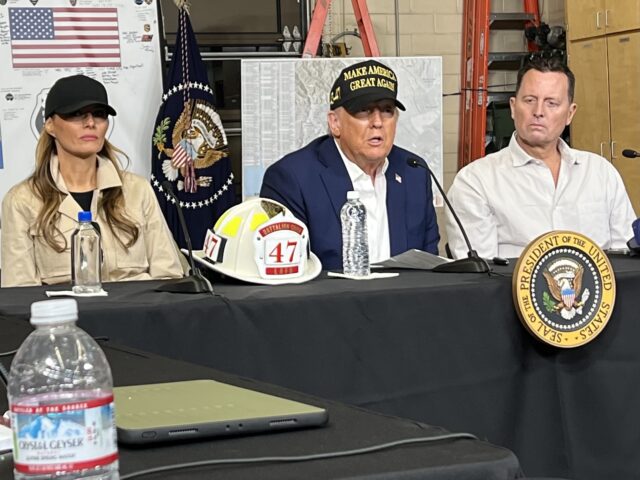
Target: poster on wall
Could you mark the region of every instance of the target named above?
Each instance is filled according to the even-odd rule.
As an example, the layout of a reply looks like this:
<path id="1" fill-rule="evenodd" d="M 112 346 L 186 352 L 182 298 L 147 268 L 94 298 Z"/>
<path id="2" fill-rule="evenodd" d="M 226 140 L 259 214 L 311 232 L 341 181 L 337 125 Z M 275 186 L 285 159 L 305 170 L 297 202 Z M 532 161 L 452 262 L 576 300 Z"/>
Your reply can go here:
<path id="1" fill-rule="evenodd" d="M 117 116 L 111 118 L 107 135 L 111 143 L 123 150 L 128 156 L 128 169 L 144 176 L 149 177 L 151 163 L 149 143 L 162 94 L 162 56 L 160 50 L 157 0 L 0 0 L 0 64 L 2 71 L 0 85 L 0 201 L 12 186 L 29 176 L 33 171 L 37 139 L 44 124 L 44 103 L 50 87 L 59 78 L 79 73 L 92 77 L 104 84 L 108 92 L 109 102 L 117 110 Z"/>

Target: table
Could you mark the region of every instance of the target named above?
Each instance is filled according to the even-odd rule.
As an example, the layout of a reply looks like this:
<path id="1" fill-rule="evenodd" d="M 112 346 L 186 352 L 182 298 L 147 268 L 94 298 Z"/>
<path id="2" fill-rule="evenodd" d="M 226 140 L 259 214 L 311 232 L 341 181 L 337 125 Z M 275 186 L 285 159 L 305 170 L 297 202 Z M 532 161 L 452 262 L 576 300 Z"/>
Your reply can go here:
<path id="1" fill-rule="evenodd" d="M 606 330 L 593 343 L 574 350 L 559 350 L 540 344 L 522 328 L 512 306 L 510 269 L 501 269 L 502 276 L 405 271 L 397 278 L 363 282 L 323 278 L 302 285 L 273 287 L 227 283 L 216 284 L 217 297 L 177 295 L 152 291 L 160 282 L 109 284 L 110 298 L 80 299 L 81 326 L 95 335 L 105 335 L 120 343 L 384 413 L 410 418 L 454 431 L 466 431 L 515 451 L 527 475 L 568 477 L 573 479 L 636 478 L 640 468 L 637 428 L 640 423 L 640 360 L 638 311 L 640 286 L 640 261 L 623 257 L 612 259 L 618 282 L 618 296 L 614 313 Z M 43 298 L 43 288 L 0 289 L 0 314 L 27 319 L 29 303 Z"/>
<path id="2" fill-rule="evenodd" d="M 153 467 L 211 459 L 304 455 L 348 450 L 403 439 L 433 436 L 445 433 L 441 429 L 416 422 L 387 416 L 304 395 L 281 388 L 226 374 L 204 367 L 173 360 L 107 343 L 102 344 L 111 366 L 116 385 L 209 378 L 323 406 L 329 410 L 329 425 L 322 428 L 239 437 L 168 444 L 147 448 L 130 448 L 120 445 L 120 474 L 124 475 Z M 393 478 L 445 480 L 501 480 L 521 478 L 521 473 L 516 456 L 506 449 L 475 440 L 457 439 L 425 444 L 416 444 L 363 455 L 290 464 L 285 463 L 207 467 L 176 471 L 142 478 L 185 479 L 245 479 L 249 478 L 272 479 L 322 479 L 339 478 L 380 480 Z M 0 319 L 0 324 L 3 334 L 0 338 L 0 351 L 10 350 L 20 343 L 30 329 L 25 322 L 9 319 Z M 10 478 L 11 462 L 5 457 L 4 462 L 0 457 L 0 478 Z M 0 409 L 6 409 L 6 401 L 3 394 L 0 398 Z"/>

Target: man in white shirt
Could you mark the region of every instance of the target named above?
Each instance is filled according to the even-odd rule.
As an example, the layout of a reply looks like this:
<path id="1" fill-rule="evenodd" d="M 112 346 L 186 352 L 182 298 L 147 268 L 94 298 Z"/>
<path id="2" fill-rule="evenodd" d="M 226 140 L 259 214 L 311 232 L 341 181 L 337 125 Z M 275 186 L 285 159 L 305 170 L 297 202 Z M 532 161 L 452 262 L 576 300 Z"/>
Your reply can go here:
<path id="1" fill-rule="evenodd" d="M 429 176 L 427 170 L 411 168 L 407 163 L 410 159 L 419 159 L 416 155 L 393 144 L 400 110 L 406 109 L 397 99 L 397 78 L 392 69 L 373 59 L 346 67 L 341 71 L 331 90 L 327 120 L 331 135 L 319 137 L 303 148 L 286 156 L 268 168 L 264 177 L 260 195 L 284 203 L 309 229 L 311 250 L 319 257 L 325 269 L 342 269 L 342 241 L 340 215 L 348 191 L 357 190 L 367 210 L 367 221 L 370 261 L 378 262 L 413 248 L 436 253 L 439 238 Z"/>
<path id="2" fill-rule="evenodd" d="M 457 174 L 448 195 L 466 230 L 472 246 L 481 257 L 518 257 L 526 245 L 539 235 L 554 230 L 572 230 L 587 236 L 604 249 L 623 248 L 633 235 L 631 224 L 636 217 L 619 174 L 610 162 L 596 154 L 570 148 L 560 137 L 565 127 L 570 124 L 577 108 L 573 100 L 575 78 L 567 66 L 557 59 L 534 58 L 519 71 L 515 96 L 510 99 L 511 115 L 515 124 L 515 131 L 508 146 L 500 151 L 475 161 L 465 167 Z M 455 258 L 466 257 L 468 249 L 451 213 L 447 212 L 447 231 L 449 248 Z"/>

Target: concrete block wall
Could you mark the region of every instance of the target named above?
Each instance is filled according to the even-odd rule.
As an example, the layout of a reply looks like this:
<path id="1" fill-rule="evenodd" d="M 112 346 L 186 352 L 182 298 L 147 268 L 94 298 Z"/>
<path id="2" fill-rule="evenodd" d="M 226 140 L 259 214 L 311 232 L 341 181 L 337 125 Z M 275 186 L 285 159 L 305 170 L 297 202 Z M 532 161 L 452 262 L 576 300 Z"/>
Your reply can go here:
<path id="1" fill-rule="evenodd" d="M 368 0 L 367 4 L 382 56 L 406 56 L 437 55 L 443 57 L 443 93 L 455 93 L 460 91 L 460 69 L 462 41 L 463 0 L 398 0 L 399 45 L 396 44 L 396 0 Z M 443 98 L 443 134 L 444 188 L 448 190 L 457 171 L 459 104 L 459 96 L 454 95 Z M 334 35 L 345 30 L 354 30 L 356 23 L 350 0 L 333 0 L 331 11 L 325 30 L 326 34 Z M 503 31 L 490 33 L 490 51 L 526 51 L 526 42 L 522 32 Z M 541 4 L 543 20 L 552 25 L 564 24 L 564 0 L 543 0 Z M 491 12 L 522 12 L 525 4 L 522 0 L 491 0 Z M 507 85 L 504 90 L 513 90 L 516 79 L 516 72 L 490 72 L 489 85 Z M 352 56 L 363 56 L 362 44 L 358 38 L 349 36 L 344 38 Z M 438 211 L 440 229 L 442 237 L 441 252 L 446 241 L 442 219 L 442 211 Z"/>

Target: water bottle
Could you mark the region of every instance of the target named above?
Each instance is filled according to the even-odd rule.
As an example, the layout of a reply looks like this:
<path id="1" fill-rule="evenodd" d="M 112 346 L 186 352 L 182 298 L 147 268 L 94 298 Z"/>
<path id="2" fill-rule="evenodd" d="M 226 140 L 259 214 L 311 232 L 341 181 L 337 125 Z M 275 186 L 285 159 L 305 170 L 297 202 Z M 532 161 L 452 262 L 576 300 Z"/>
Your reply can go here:
<path id="1" fill-rule="evenodd" d="M 74 293 L 96 293 L 102 291 L 101 280 L 101 241 L 99 233 L 92 224 L 92 217 L 90 211 L 83 211 L 78 213 L 78 218 L 79 224 L 71 238 L 71 246 L 72 289 Z"/>
<path id="2" fill-rule="evenodd" d="M 366 208 L 359 199 L 361 195 L 356 191 L 349 191 L 347 194 L 347 201 L 342 208 L 340 214 L 342 226 L 343 250 L 343 274 L 353 276 L 366 276 L 370 275 L 369 257 L 368 238 L 366 218 Z"/>
<path id="3" fill-rule="evenodd" d="M 75 299 L 39 301 L 31 305 L 31 323 L 35 328 L 18 350 L 11 365 L 8 386 L 8 393 L 14 444 L 14 473 L 17 480 L 53 478 L 118 479 L 118 458 L 111 371 L 103 351 L 89 335 L 76 326 L 77 306 Z"/>

